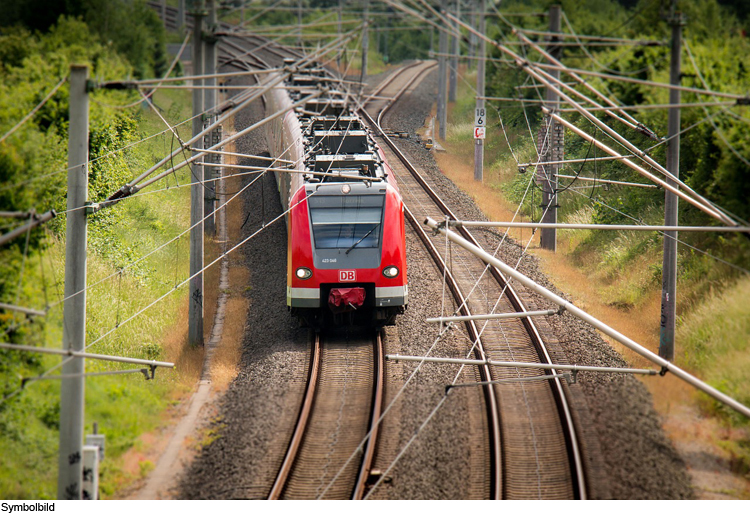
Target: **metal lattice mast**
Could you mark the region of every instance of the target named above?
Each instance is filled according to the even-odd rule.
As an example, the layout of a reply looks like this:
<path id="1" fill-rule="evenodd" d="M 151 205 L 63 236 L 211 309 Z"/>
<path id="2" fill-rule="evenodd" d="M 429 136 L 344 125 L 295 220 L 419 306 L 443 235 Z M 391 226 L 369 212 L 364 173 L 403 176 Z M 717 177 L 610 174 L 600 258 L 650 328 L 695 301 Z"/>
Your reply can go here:
<path id="1" fill-rule="evenodd" d="M 541 178 L 542 192 L 542 216 L 541 223 L 557 224 L 557 176 L 558 166 L 553 164 L 543 166 L 538 174 Z M 563 158 L 563 127 L 555 122 L 549 114 L 545 120 L 545 125 L 540 131 L 539 141 L 540 145 L 540 156 L 544 156 L 544 161 L 557 161 Z M 549 7 L 549 33 L 561 33 L 561 8 L 558 4 Z M 541 229 L 540 246 L 544 249 L 556 251 L 556 229 Z M 552 114 L 559 110 L 559 96 L 549 87 L 546 91 L 546 105 Z M 560 58 L 560 47 L 554 45 L 559 38 L 553 36 L 550 40 L 549 53 L 556 59 Z M 549 72 L 558 81 L 560 77 L 560 71 Z"/>

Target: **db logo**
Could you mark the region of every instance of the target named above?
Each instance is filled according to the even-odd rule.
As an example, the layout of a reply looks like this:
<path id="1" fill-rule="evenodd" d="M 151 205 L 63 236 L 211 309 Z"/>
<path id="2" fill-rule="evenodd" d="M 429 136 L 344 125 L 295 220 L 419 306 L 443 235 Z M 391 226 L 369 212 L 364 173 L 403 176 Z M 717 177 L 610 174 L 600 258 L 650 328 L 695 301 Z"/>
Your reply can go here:
<path id="1" fill-rule="evenodd" d="M 339 270 L 339 281 L 342 282 L 352 282 L 356 281 L 356 272 L 352 270 L 351 271 L 347 270 Z"/>

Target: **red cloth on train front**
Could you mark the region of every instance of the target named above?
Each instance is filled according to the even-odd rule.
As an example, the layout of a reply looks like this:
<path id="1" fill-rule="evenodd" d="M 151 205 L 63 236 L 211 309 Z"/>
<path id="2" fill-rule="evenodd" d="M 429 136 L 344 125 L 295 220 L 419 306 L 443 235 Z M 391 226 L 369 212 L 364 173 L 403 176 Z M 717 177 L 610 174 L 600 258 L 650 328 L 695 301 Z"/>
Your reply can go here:
<path id="1" fill-rule="evenodd" d="M 360 287 L 353 288 L 335 288 L 330 291 L 328 301 L 329 307 L 336 313 L 353 309 L 351 307 L 358 308 L 363 305 L 365 297 L 365 289 Z"/>

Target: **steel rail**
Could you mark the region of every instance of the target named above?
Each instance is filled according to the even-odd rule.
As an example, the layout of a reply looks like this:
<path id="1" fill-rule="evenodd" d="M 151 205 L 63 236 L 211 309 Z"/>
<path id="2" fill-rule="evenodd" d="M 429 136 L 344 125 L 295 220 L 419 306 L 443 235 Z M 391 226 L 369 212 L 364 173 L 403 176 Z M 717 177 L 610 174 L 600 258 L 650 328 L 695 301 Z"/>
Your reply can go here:
<path id="1" fill-rule="evenodd" d="M 484 385 L 483 390 L 487 407 L 487 416 L 489 427 L 490 447 L 490 465 L 491 485 L 490 494 L 493 500 L 501 499 L 504 490 L 503 453 L 499 406 L 495 392 L 490 386 Z M 471 316 L 468 305 L 458 283 L 430 238 L 424 230 L 421 223 L 405 204 L 404 215 L 420 239 L 441 273 L 445 274 L 447 285 L 458 304 L 460 312 L 465 316 Z M 475 356 L 482 361 L 487 359 L 480 337 L 480 332 L 473 320 L 466 320 L 465 326 L 474 346 Z M 366 111 L 361 110 L 360 115 L 380 133 L 383 138 L 388 138 L 373 118 Z M 484 383 L 493 380 L 489 365 L 478 366 L 480 377 Z M 404 158 L 399 157 L 408 169 L 417 172 Z M 390 140 L 385 143 L 398 155 L 396 147 Z"/>
<path id="2" fill-rule="evenodd" d="M 502 494 L 505 489 L 503 467 L 504 467 L 499 406 L 496 395 L 490 386 L 484 385 L 483 390 L 487 405 L 487 415 L 491 449 L 490 472 L 492 476 L 490 493 L 493 500 L 498 500 L 502 498 Z M 446 283 L 458 305 L 460 313 L 467 317 L 471 317 L 471 313 L 458 283 L 430 238 L 424 230 L 422 224 L 408 208 L 404 205 L 404 215 L 425 247 L 441 273 L 445 273 Z M 486 355 L 480 337 L 480 332 L 474 320 L 465 320 L 465 327 L 474 346 L 476 358 L 486 361 Z M 492 375 L 489 367 L 486 363 L 479 367 L 480 378 L 484 382 L 492 381 Z"/>
<path id="3" fill-rule="evenodd" d="M 384 90 L 399 76 L 406 71 L 420 64 L 420 62 L 417 62 L 398 68 L 385 79 L 369 94 L 367 96 L 361 104 L 362 108 L 370 103 L 373 99 L 379 98 L 379 94 Z M 380 100 L 387 99 L 393 100 L 393 98 L 385 98 L 385 97 Z"/>
<path id="4" fill-rule="evenodd" d="M 371 472 L 376 450 L 380 421 L 382 416 L 385 372 L 385 357 L 382 339 L 382 330 L 376 331 L 374 347 L 374 367 L 375 371 L 373 396 L 370 419 L 369 431 L 369 435 L 365 445 L 358 478 L 356 483 L 352 497 L 353 500 L 362 500 L 365 495 L 367 489 L 368 481 Z"/>
<path id="5" fill-rule="evenodd" d="M 407 90 L 421 77 L 433 68 L 437 67 L 437 63 L 426 65 L 422 62 L 418 63 L 422 68 L 416 75 L 412 76 L 406 84 L 379 110 L 376 120 L 379 128 L 381 128 L 381 122 L 382 118 Z M 405 70 L 400 73 L 404 73 L 406 69 Z"/>
<path id="6" fill-rule="evenodd" d="M 313 340 L 311 354 L 311 362 L 308 381 L 302 405 L 290 443 L 274 484 L 268 496 L 268 500 L 277 500 L 281 497 L 289 477 L 307 427 L 318 383 L 320 364 L 320 335 L 316 332 Z"/>
<path id="7" fill-rule="evenodd" d="M 576 498 L 585 499 L 587 494 L 580 443 L 570 407 L 563 385 L 559 378 L 555 377 L 550 382 L 554 398 L 557 403 L 561 418 L 571 465 L 571 473 L 574 483 L 574 491 Z M 376 130 L 385 144 L 390 148 L 441 211 L 452 220 L 457 220 L 455 215 L 435 192 L 393 142 L 366 112 L 362 111 L 363 116 Z M 536 326 L 530 318 L 525 318 L 521 320 L 527 331 L 541 361 L 552 364 L 552 359 L 542 339 Z M 493 277 L 505 292 L 506 296 L 516 311 L 523 312 L 528 311 L 513 288 L 509 285 L 507 279 L 495 268 L 490 265 L 489 270 Z M 477 241 L 467 229 L 460 227 L 459 231 L 464 238 L 481 247 Z M 405 213 L 413 223 L 411 214 L 405 206 Z M 422 230 L 420 224 L 420 230 L 415 230 L 418 234 Z M 462 298 L 459 303 L 464 304 Z M 472 337 L 473 342 L 478 340 Z M 553 375 L 558 373 L 553 370 Z"/>

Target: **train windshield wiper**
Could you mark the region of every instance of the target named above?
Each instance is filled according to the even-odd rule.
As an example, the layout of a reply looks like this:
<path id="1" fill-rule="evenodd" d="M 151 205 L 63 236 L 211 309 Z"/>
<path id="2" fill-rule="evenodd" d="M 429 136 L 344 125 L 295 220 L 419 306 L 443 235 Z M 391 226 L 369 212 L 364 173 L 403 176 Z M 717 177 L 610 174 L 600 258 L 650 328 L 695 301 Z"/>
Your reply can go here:
<path id="1" fill-rule="evenodd" d="M 379 226 L 379 224 L 376 224 L 372 229 L 357 241 L 350 247 L 346 250 L 345 254 L 347 254 L 356 246 L 376 230 Z"/>

